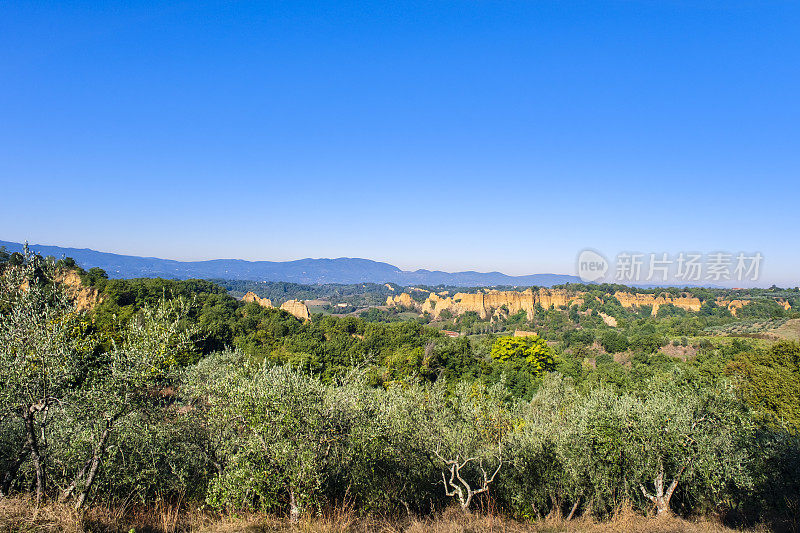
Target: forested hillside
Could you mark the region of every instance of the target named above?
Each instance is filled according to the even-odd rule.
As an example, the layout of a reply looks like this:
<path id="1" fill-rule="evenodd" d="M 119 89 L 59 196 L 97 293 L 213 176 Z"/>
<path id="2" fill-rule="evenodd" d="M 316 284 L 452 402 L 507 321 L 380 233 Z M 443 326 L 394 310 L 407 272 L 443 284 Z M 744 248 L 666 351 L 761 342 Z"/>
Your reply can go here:
<path id="1" fill-rule="evenodd" d="M 406 271 L 384 262 L 358 258 L 314 259 L 310 258 L 287 261 L 249 261 L 238 259 L 217 259 L 201 261 L 181 261 L 151 257 L 130 256 L 87 249 L 69 248 L 37 244 L 32 246 L 33 251 L 42 255 L 58 258 L 70 257 L 84 269 L 101 268 L 114 278 L 161 277 L 183 279 L 200 278 L 204 279 L 219 278 L 249 281 L 277 281 L 307 284 L 324 284 L 328 283 L 347 284 L 373 283 L 426 284 L 448 284 L 462 286 L 513 284 L 542 285 L 548 286 L 578 280 L 577 276 L 554 274 L 536 274 L 520 276 L 511 276 L 498 272 L 448 272 L 424 270 Z M 11 252 L 21 253 L 26 244 L 0 240 L 0 246 Z"/>
<path id="2" fill-rule="evenodd" d="M 727 525 L 796 529 L 800 489 L 800 344 L 791 339 L 799 314 L 768 304 L 777 297 L 796 300 L 796 290 L 767 289 L 750 295 L 764 302 L 736 315 L 709 303 L 696 312 L 664 306 L 654 316 L 649 309 L 626 309 L 608 297 L 615 288 L 589 286 L 582 305 L 482 319 L 468 314 L 435 319 L 400 309 L 373 309 L 355 317 L 315 313 L 305 322 L 277 309 L 239 301 L 214 282 L 195 280 L 110 280 L 101 269 L 79 270 L 71 260 L 52 261 L 33 254 L 5 254 L 0 259 L 0 470 L 3 499 L 29 495 L 37 505 L 57 501 L 84 510 L 121 503 L 153 509 L 167 501 L 214 515 L 236 512 L 264 512 L 295 522 L 347 504 L 360 515 L 429 516 L 451 505 L 466 512 L 493 510 L 521 522 L 535 523 L 550 514 L 605 521 L 626 504 L 641 514 L 717 517 Z M 70 296 L 76 289 L 55 281 L 74 271 L 97 298 L 87 310 L 78 312 Z"/>

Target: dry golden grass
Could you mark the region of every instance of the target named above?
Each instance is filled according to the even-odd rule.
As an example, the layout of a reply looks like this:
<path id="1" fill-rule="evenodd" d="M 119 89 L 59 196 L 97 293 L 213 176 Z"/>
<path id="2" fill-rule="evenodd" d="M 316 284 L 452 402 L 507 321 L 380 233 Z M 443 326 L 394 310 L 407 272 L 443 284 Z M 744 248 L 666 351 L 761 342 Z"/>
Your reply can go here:
<path id="1" fill-rule="evenodd" d="M 187 510 L 187 506 L 163 504 L 144 510 L 125 508 L 93 508 L 82 514 L 65 505 L 50 503 L 37 508 L 30 499 L 19 497 L 0 500 L 0 531 L 14 533 L 42 532 L 155 533 L 193 532 L 202 533 L 255 533 L 278 532 L 317 533 L 518 533 L 529 532 L 554 533 L 567 532 L 574 533 L 730 533 L 734 531 L 710 520 L 687 521 L 677 517 L 649 517 L 636 513 L 629 507 L 620 508 L 609 521 L 598 521 L 589 517 L 579 517 L 567 522 L 562 516 L 554 514 L 532 523 L 519 522 L 494 514 L 477 514 L 465 515 L 455 508 L 450 508 L 432 518 L 409 517 L 398 519 L 377 516 L 359 517 L 352 508 L 338 508 L 318 517 L 310 517 L 293 526 L 285 519 L 263 514 L 246 514 L 223 516 Z"/>

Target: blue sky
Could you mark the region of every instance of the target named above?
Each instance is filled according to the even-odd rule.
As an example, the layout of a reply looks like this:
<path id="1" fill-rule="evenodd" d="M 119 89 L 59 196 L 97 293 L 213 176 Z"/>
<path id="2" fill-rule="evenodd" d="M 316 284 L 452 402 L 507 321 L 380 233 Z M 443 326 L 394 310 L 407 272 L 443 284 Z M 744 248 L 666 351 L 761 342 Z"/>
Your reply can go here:
<path id="1" fill-rule="evenodd" d="M 7 2 L 0 4 L 0 239 L 181 259 L 232 258 L 281 260 L 308 257 L 366 257 L 408 268 L 499 270 L 512 274 L 543 272 L 573 273 L 576 254 L 587 246 L 604 252 L 761 251 L 768 282 L 798 285 L 800 160 L 800 6 L 797 2 L 676 1 L 573 2 L 567 1 L 341 2 Z"/>

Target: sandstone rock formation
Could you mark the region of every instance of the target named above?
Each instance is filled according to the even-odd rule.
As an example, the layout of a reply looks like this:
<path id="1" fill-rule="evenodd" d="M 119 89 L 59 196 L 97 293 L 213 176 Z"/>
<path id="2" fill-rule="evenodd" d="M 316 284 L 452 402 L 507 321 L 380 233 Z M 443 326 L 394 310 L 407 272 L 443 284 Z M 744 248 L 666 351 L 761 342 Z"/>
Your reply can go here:
<path id="1" fill-rule="evenodd" d="M 727 308 L 733 316 L 736 316 L 738 311 L 746 305 L 750 303 L 750 300 L 737 299 L 729 300 L 725 300 L 722 298 L 717 298 L 716 301 L 717 306 Z M 791 305 L 786 301 L 780 298 L 775 298 L 775 301 L 787 311 L 792 309 Z"/>
<path id="2" fill-rule="evenodd" d="M 251 291 L 251 292 L 246 293 L 242 299 L 242 301 L 249 303 L 250 302 L 254 302 L 258 304 L 263 307 L 273 307 L 271 300 L 267 298 L 261 298 Z"/>
<path id="3" fill-rule="evenodd" d="M 717 298 L 716 305 L 719 307 L 727 308 L 733 316 L 736 316 L 738 310 L 745 306 L 750 301 L 738 299 L 730 300 L 725 300 L 722 298 Z"/>
<path id="4" fill-rule="evenodd" d="M 391 296 L 387 297 L 386 305 L 390 307 L 395 306 L 400 306 L 409 308 L 413 308 L 417 305 L 408 293 L 403 293 L 396 296 Z"/>
<path id="5" fill-rule="evenodd" d="M 489 289 L 482 289 L 474 293 L 457 293 L 450 297 L 443 293 L 430 292 L 426 300 L 421 304 L 414 301 L 408 293 L 387 297 L 386 306 L 401 306 L 414 309 L 422 313 L 428 313 L 434 318 L 439 318 L 445 310 L 457 316 L 469 312 L 475 312 L 483 319 L 514 315 L 520 311 L 525 311 L 529 320 L 533 318 L 537 305 L 545 309 L 584 304 L 583 292 L 560 289 L 545 289 L 518 291 L 501 291 Z M 619 291 L 613 294 L 624 308 L 651 306 L 651 313 L 654 317 L 662 305 L 671 305 L 689 311 L 698 312 L 702 304 L 701 300 L 686 293 L 676 296 L 668 294 L 635 293 Z M 734 316 L 737 310 L 747 304 L 749 300 L 729 300 L 717 299 L 717 305 L 729 308 Z M 611 327 L 616 327 L 616 319 L 607 315 L 602 315 L 604 322 Z M 788 302 L 779 299 L 775 299 L 787 310 L 792 309 Z"/>
<path id="6" fill-rule="evenodd" d="M 627 308 L 634 307 L 652 306 L 652 315 L 656 316 L 659 306 L 672 304 L 676 307 L 691 311 L 698 311 L 701 306 L 701 301 L 697 298 L 686 295 L 677 297 L 656 295 L 647 293 L 640 293 L 616 292 L 614 296 L 622 306 Z"/>
<path id="7" fill-rule="evenodd" d="M 609 326 L 610 327 L 617 327 L 618 324 L 616 318 L 606 314 L 602 312 L 598 312 L 599 316 L 601 317 L 605 324 Z"/>
<path id="8" fill-rule="evenodd" d="M 428 313 L 437 318 L 446 310 L 455 315 L 459 315 L 469 312 L 476 312 L 482 320 L 492 316 L 498 316 L 498 311 L 502 309 L 502 314 L 513 315 L 524 310 L 528 318 L 532 320 L 537 303 L 545 308 L 582 303 L 582 299 L 564 290 L 556 290 L 540 289 L 535 292 L 531 289 L 523 291 L 508 291 L 486 290 L 475 293 L 457 293 L 450 297 L 431 292 L 426 300 L 420 305 L 413 301 L 407 293 L 387 298 L 387 306 L 403 305 L 407 307 L 413 307 L 423 313 Z"/>
<path id="9" fill-rule="evenodd" d="M 68 296 L 73 302 L 77 311 L 87 311 L 92 309 L 102 300 L 99 293 L 95 288 L 84 286 L 79 276 L 75 270 L 61 269 L 55 275 L 55 281 L 64 285 Z"/>
<path id="10" fill-rule="evenodd" d="M 310 320 L 310 314 L 307 306 L 303 302 L 296 300 L 290 300 L 283 303 L 280 307 L 280 309 L 286 311 L 294 316 L 299 319 L 304 320 Z"/>
<path id="11" fill-rule="evenodd" d="M 280 307 L 280 309 L 286 311 L 301 320 L 310 320 L 310 315 L 309 310 L 307 306 L 304 302 L 296 300 L 290 300 L 283 303 Z M 270 299 L 266 298 L 261 298 L 252 292 L 247 292 L 242 299 L 242 301 L 247 302 L 253 302 L 263 307 L 274 308 L 274 307 Z"/>

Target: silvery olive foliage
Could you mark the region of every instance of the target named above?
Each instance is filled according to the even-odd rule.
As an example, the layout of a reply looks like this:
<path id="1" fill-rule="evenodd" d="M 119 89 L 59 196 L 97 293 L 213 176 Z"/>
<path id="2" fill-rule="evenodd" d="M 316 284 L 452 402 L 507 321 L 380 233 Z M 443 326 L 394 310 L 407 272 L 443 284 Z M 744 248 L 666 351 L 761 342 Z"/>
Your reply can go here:
<path id="1" fill-rule="evenodd" d="M 74 497 L 76 509 L 83 505 L 101 468 L 111 453 L 120 451 L 120 443 L 136 437 L 129 434 L 139 431 L 153 431 L 146 426 L 148 417 L 163 416 L 165 407 L 173 400 L 177 362 L 191 347 L 192 330 L 182 327 L 181 320 L 187 312 L 186 303 L 181 300 L 172 300 L 145 307 L 124 327 L 120 343 L 113 342 L 111 350 L 98 356 L 97 362 L 87 374 L 78 401 L 70 403 L 65 411 L 66 433 L 71 433 L 69 450 L 73 451 L 79 446 L 84 449 L 85 461 L 65 460 L 60 469 L 74 477 L 61 491 L 61 500 Z"/>
<path id="2" fill-rule="evenodd" d="M 76 508 L 82 508 L 96 481 L 108 482 L 117 471 L 105 473 L 103 466 L 114 453 L 121 453 L 120 443 L 128 437 L 149 432 L 147 417 L 157 411 L 160 417 L 168 402 L 177 359 L 189 348 L 192 331 L 181 326 L 181 318 L 186 312 L 185 304 L 177 300 L 163 302 L 157 306 L 144 308 L 123 330 L 122 340 L 106 352 L 100 352 L 86 317 L 74 310 L 63 287 L 53 281 L 56 277 L 55 264 L 27 252 L 21 264 L 6 267 L 0 277 L 0 378 L 5 385 L 0 390 L 0 434 L 3 454 L 2 495 L 32 479 L 38 501 L 49 491 L 55 491 L 62 500 L 72 499 Z"/>
<path id="3" fill-rule="evenodd" d="M 86 361 L 92 349 L 92 341 L 81 334 L 84 326 L 79 315 L 74 311 L 63 289 L 50 281 L 53 276 L 54 264 L 30 253 L 26 249 L 22 263 L 5 269 L 0 279 L 0 378 L 0 416 L 3 422 L 3 435 L 12 439 L 4 444 L 6 453 L 1 493 L 7 494 L 15 481 L 20 470 L 29 460 L 34 482 L 36 499 L 41 501 L 47 486 L 48 429 L 51 425 L 58 423 L 63 406 L 73 401 L 75 393 L 86 373 Z"/>
<path id="4" fill-rule="evenodd" d="M 566 433 L 571 423 L 569 412 L 579 397 L 570 379 L 557 374 L 548 374 L 535 395 L 529 402 L 519 401 L 509 407 L 509 417 L 512 425 L 504 444 L 507 460 L 507 464 L 497 485 L 496 494 L 521 515 L 530 518 L 535 518 L 547 513 L 554 506 L 573 506 L 582 502 L 583 485 L 567 467 L 563 452 L 566 442 Z"/>
<path id="5" fill-rule="evenodd" d="M 688 381 L 680 371 L 652 377 L 642 393 L 619 395 L 608 389 L 596 389 L 574 403 L 567 416 L 570 422 L 559 445 L 568 476 L 576 478 L 585 489 L 585 497 L 601 508 L 609 509 L 625 499 L 639 500 L 644 508 L 653 507 L 659 514 L 672 512 L 670 500 L 678 493 L 683 501 L 702 502 L 710 508 L 716 507 L 730 491 L 751 488 L 750 467 L 753 459 L 747 443 L 754 441 L 754 429 L 748 412 L 737 399 L 732 388 L 723 382 L 698 384 Z"/>
<path id="6" fill-rule="evenodd" d="M 482 489 L 481 469 L 499 470 L 502 460 L 502 438 L 509 428 L 502 405 L 483 386 L 463 384 L 451 392 L 442 384 L 395 383 L 386 389 L 371 388 L 364 377 L 356 372 L 331 385 L 289 367 L 264 365 L 253 368 L 244 363 L 235 370 L 219 371 L 213 356 L 199 365 L 194 379 L 215 378 L 193 387 L 197 408 L 204 411 L 218 473 L 209 487 L 208 500 L 213 506 L 270 510 L 288 508 L 291 517 L 319 510 L 324 503 L 352 497 L 368 508 L 422 510 L 426 504 L 446 505 L 451 486 L 439 485 L 448 460 L 471 461 L 461 474 L 468 484 L 462 491 Z M 466 493 L 462 505 L 469 509 Z M 230 353 L 217 360 L 231 360 Z"/>

